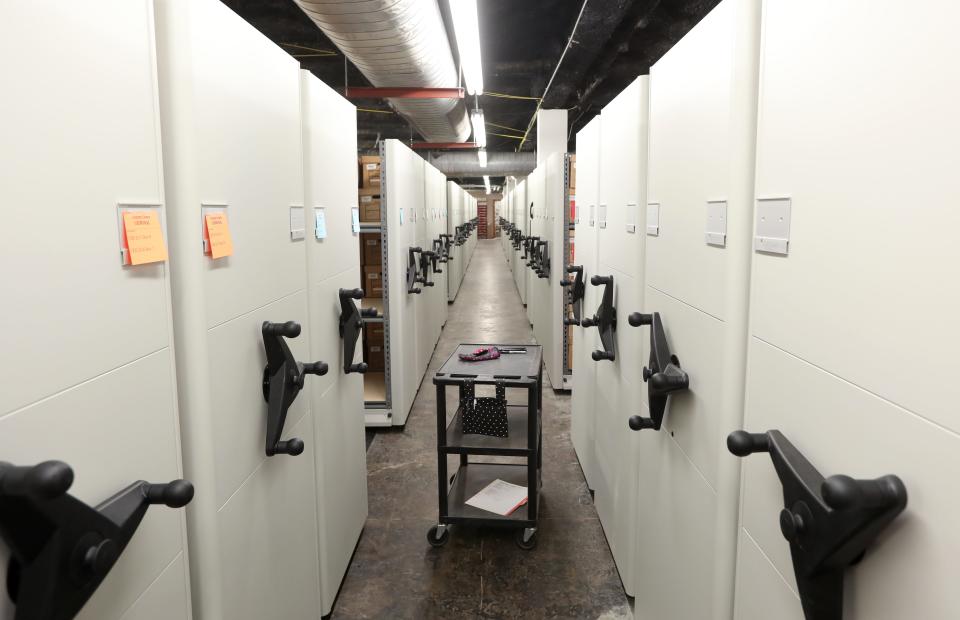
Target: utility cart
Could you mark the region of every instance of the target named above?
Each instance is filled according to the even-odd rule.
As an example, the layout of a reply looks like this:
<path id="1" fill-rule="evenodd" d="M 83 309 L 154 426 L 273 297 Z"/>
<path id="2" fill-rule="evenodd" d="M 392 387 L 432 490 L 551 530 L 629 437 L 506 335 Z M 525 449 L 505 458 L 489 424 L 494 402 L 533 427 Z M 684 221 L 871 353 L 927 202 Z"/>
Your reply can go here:
<path id="1" fill-rule="evenodd" d="M 516 528 L 516 542 L 522 549 L 532 549 L 536 544 L 538 521 L 538 499 L 541 483 L 542 449 L 541 415 L 542 411 L 542 347 L 538 345 L 495 345 L 461 344 L 439 370 L 433 379 L 437 392 L 437 430 L 439 515 L 438 524 L 430 528 L 427 537 L 430 544 L 439 547 L 448 542 L 450 525 Z M 511 403 L 507 392 L 508 438 L 463 433 L 462 415 L 465 390 L 471 383 L 475 386 L 488 385 L 524 389 L 526 396 L 526 403 Z M 497 479 L 527 488 L 527 502 L 505 517 L 465 504 L 469 499 Z M 521 353 L 502 354 L 498 359 L 470 362 L 461 360 L 459 355 L 494 346 L 500 348 L 525 351 Z M 446 389 L 452 386 L 458 387 L 457 412 L 447 423 Z M 523 462 L 515 463 L 469 461 L 469 455 L 524 458 Z M 459 455 L 459 465 L 453 474 L 448 476 L 447 456 L 452 454 Z"/>

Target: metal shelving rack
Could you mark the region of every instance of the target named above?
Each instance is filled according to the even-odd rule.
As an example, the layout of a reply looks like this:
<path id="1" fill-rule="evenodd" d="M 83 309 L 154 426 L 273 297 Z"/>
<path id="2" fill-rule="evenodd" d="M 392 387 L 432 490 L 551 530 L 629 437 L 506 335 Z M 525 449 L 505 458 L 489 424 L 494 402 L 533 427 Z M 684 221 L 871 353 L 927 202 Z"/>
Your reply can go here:
<path id="1" fill-rule="evenodd" d="M 564 187 L 563 222 L 562 261 L 561 274 L 565 279 L 567 272 L 567 268 L 570 264 L 570 231 L 575 230 L 575 222 L 571 220 L 570 197 L 570 175 L 571 159 L 568 152 L 564 157 L 564 170 L 563 181 Z M 563 364 L 563 377 L 562 382 L 565 389 L 572 389 L 573 360 L 569 354 L 569 341 L 572 337 L 571 327 L 563 323 L 569 313 L 566 301 L 566 293 L 563 294 L 564 301 L 561 305 L 561 315 L 560 324 L 562 328 L 562 336 L 561 340 Z"/>
<path id="2" fill-rule="evenodd" d="M 450 525 L 517 528 L 516 542 L 521 548 L 531 549 L 535 546 L 538 526 L 542 460 L 542 347 L 538 345 L 495 345 L 461 344 L 439 370 L 433 379 L 437 392 L 437 433 L 439 520 L 428 532 L 428 540 L 432 546 L 442 546 L 448 541 Z M 464 385 L 468 383 L 495 386 L 498 382 L 506 387 L 526 390 L 526 404 L 507 404 L 509 436 L 504 438 L 462 433 L 462 407 L 458 407 L 451 420 L 447 420 L 446 389 L 455 385 L 458 389 L 458 403 L 462 401 Z M 496 479 L 523 486 L 528 489 L 528 501 L 507 517 L 468 506 L 466 501 Z M 527 349 L 525 354 L 504 354 L 498 359 L 479 362 L 463 362 L 458 356 L 488 345 Z M 469 455 L 521 457 L 526 460 L 521 463 L 469 462 Z M 459 455 L 459 465 L 453 475 L 448 477 L 447 455 Z"/>
<path id="3" fill-rule="evenodd" d="M 381 220 L 379 224 L 368 222 L 360 222 L 360 232 L 379 233 L 381 237 L 381 267 L 383 294 L 379 316 L 375 319 L 365 319 L 365 323 L 382 322 L 384 326 L 384 391 L 385 397 L 383 401 L 365 401 L 365 421 L 367 426 L 392 426 L 391 370 L 390 353 L 390 317 L 389 267 L 387 183 L 386 166 L 387 162 L 385 142 L 379 144 L 381 204 L 380 213 Z"/>

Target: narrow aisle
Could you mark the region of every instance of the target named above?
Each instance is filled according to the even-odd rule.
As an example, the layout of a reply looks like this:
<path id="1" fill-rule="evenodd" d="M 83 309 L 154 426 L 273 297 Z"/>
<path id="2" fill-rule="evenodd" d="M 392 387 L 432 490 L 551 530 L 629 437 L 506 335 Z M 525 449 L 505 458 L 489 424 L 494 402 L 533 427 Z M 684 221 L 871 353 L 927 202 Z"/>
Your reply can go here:
<path id="1" fill-rule="evenodd" d="M 368 452 L 369 518 L 331 617 L 336 618 L 633 618 L 570 440 L 570 397 L 545 388 L 543 403 L 543 484 L 539 541 L 534 551 L 524 551 L 515 546 L 511 530 L 452 528 L 450 542 L 440 549 L 429 546 L 425 533 L 437 520 L 436 396 L 431 378 L 460 342 L 533 343 L 533 334 L 497 240 L 480 240 L 404 429 L 378 432 Z M 453 414 L 455 402 L 449 402 L 447 410 Z"/>

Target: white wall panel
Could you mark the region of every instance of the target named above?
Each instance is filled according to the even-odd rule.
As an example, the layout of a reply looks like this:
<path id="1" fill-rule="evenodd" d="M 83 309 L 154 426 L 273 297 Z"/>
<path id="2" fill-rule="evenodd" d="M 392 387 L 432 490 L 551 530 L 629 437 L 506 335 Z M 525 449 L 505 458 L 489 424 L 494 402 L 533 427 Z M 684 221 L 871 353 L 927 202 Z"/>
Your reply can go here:
<path id="1" fill-rule="evenodd" d="M 597 232 L 595 217 L 599 188 L 600 155 L 599 148 L 600 116 L 585 125 L 577 135 L 576 143 L 577 161 L 577 212 L 575 258 L 574 264 L 582 266 L 585 286 L 581 318 L 592 315 L 599 303 L 598 288 L 589 285 L 589 278 L 597 272 Z M 596 410 L 595 403 L 596 364 L 589 355 L 598 345 L 597 329 L 575 326 L 573 330 L 574 343 L 573 382 L 571 410 L 571 438 L 589 488 L 595 489 L 597 481 L 597 461 L 595 427 Z"/>
<path id="2" fill-rule="evenodd" d="M 313 440 L 317 488 L 316 505 L 319 554 L 321 614 L 329 614 L 367 516 L 366 451 L 364 432 L 363 378 L 359 373 L 344 374 L 343 343 L 339 333 L 339 289 L 353 289 L 361 279 L 358 235 L 352 231 L 351 210 L 357 207 L 356 126 L 356 108 L 309 72 L 301 70 L 301 104 L 303 139 L 304 196 L 307 211 L 306 253 L 309 288 L 308 302 L 311 325 L 310 351 L 315 358 L 329 362 L 329 373 L 322 377 L 310 377 L 308 391 L 314 418 Z M 316 209 L 323 209 L 327 229 L 325 238 L 317 239 L 314 231 Z M 362 361 L 362 341 L 358 339 L 353 363 Z"/>
<path id="3" fill-rule="evenodd" d="M 660 312 L 668 344 L 689 376 L 689 390 L 672 394 L 660 433 L 644 429 L 638 497 L 639 537 L 636 618 L 729 618 L 732 610 L 740 472 L 723 445 L 728 432 L 742 423 L 752 225 L 755 118 L 758 71 L 759 8 L 758 0 L 723 0 L 650 69 L 650 134 L 647 203 L 659 204 L 659 234 L 646 236 L 644 313 Z M 708 200 L 726 203 L 724 244 L 708 244 L 705 236 Z M 650 326 L 636 329 L 643 337 L 643 361 L 649 358 Z"/>
<path id="4" fill-rule="evenodd" d="M 615 335 L 616 361 L 589 361 L 596 367 L 596 436 L 599 474 L 596 485 L 595 503 L 627 594 L 633 595 L 635 588 L 637 473 L 638 461 L 638 436 L 628 430 L 627 421 L 633 408 L 640 402 L 642 381 L 641 332 L 628 325 L 627 317 L 642 308 L 643 282 L 644 211 L 639 207 L 646 202 L 646 177 L 648 78 L 642 75 L 603 109 L 599 134 L 600 161 L 597 225 L 598 263 L 595 275 L 614 277 L 614 301 L 617 319 Z M 602 287 L 592 287 L 597 305 L 586 309 L 590 315 L 594 314 L 602 296 Z M 596 340 L 599 349 L 599 336 L 596 328 L 589 328 Z M 628 232 L 627 223 L 634 223 L 634 232 Z"/>
<path id="5" fill-rule="evenodd" d="M 527 178 L 523 178 L 517 182 L 516 190 L 515 223 L 524 236 L 530 235 L 530 220 L 528 215 L 529 203 Z M 522 243 L 520 249 L 515 250 L 514 270 L 514 277 L 522 303 L 527 305 L 526 270 L 525 261 L 523 257 Z"/>
<path id="6" fill-rule="evenodd" d="M 853 3 L 766 1 L 764 7 L 756 185 L 758 198 L 789 197 L 792 204 L 788 256 L 755 253 L 745 428 L 756 431 L 779 428 L 824 475 L 842 474 L 871 478 L 890 473 L 901 476 L 910 498 L 906 510 L 880 537 L 860 564 L 846 573 L 845 619 L 889 620 L 906 617 L 955 618 L 960 600 L 950 577 L 960 539 L 949 515 L 957 513 L 948 478 L 958 467 L 957 371 L 960 367 L 950 344 L 958 341 L 956 322 L 960 301 L 956 282 L 960 255 L 951 233 L 958 225 L 955 143 L 960 135 L 960 121 L 955 113 L 960 95 L 960 79 L 938 62 L 960 53 L 953 26 L 960 17 L 960 6 L 948 2 L 904 6 L 883 2 L 864 13 Z M 797 615 L 799 600 L 760 592 L 778 573 L 794 586 L 787 545 L 776 530 L 781 491 L 768 458 L 760 454 L 744 460 L 742 539 L 753 539 L 760 552 L 743 542 L 739 550 L 736 618 L 756 618 L 758 604 L 766 604 L 769 617 Z"/>
<path id="7" fill-rule="evenodd" d="M 299 362 L 311 362 L 312 327 L 308 309 L 307 238 L 291 239 L 290 207 L 304 205 L 300 76 L 298 63 L 218 1 L 158 0 L 157 11 L 162 126 L 169 216 L 178 379 L 184 423 L 185 470 L 198 482 L 197 496 L 188 509 L 195 614 L 205 618 L 258 619 L 267 614 L 290 617 L 320 615 L 314 429 L 309 384 L 288 412 L 283 438 L 300 436 L 308 448 L 300 456 L 264 456 L 266 408 L 261 388 L 265 357 L 260 326 L 263 321 L 296 321 L 302 325 L 302 335 L 288 341 Z M 233 243 L 234 255 L 215 261 L 201 253 L 201 205 L 225 203 Z"/>
<path id="8" fill-rule="evenodd" d="M 411 220 L 411 211 L 423 202 L 423 160 L 399 141 L 389 139 L 385 143 L 383 164 L 386 175 L 386 187 L 382 199 L 387 214 L 389 273 L 384 276 L 389 281 L 389 353 L 392 420 L 394 425 L 404 425 L 414 400 L 419 383 L 417 311 L 420 295 L 407 293 L 406 276 L 409 248 L 416 246 L 416 222 Z"/>
<path id="9" fill-rule="evenodd" d="M 70 464 L 76 477 L 69 492 L 92 507 L 139 479 L 162 483 L 181 477 L 177 393 L 171 348 L 169 271 L 166 263 L 127 267 L 121 266 L 118 236 L 118 202 L 155 204 L 166 229 L 158 114 L 152 2 L 127 0 L 62 6 L 53 11 L 34 3 L 6 3 L 0 23 L 0 67 L 7 96 L 0 99 L 0 113 L 5 120 L 0 150 L 0 204 L 0 276 L 5 292 L 0 308 L 3 387 L 0 391 L 0 453 L 3 461 L 25 466 L 56 458 Z M 120 559 L 78 617 L 96 620 L 155 616 L 162 610 L 165 618 L 191 618 L 185 562 L 184 511 L 152 506 Z M 16 612 L 4 589 L 0 599 L 0 618 L 10 620 Z M 0 542 L 0 581 L 6 582 L 8 549 Z M 38 31 L 59 43 L 34 50 Z"/>

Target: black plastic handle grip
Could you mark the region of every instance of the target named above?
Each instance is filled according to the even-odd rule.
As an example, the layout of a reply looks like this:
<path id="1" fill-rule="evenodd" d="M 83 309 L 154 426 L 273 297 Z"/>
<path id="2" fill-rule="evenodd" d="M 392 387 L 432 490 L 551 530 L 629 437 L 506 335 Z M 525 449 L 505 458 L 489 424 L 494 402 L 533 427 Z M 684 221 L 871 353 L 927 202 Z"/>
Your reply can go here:
<path id="1" fill-rule="evenodd" d="M 363 298 L 364 294 L 363 290 L 359 288 L 352 289 L 348 289 L 340 288 L 339 291 L 339 295 L 349 298 L 356 299 L 358 300 Z"/>
<path id="2" fill-rule="evenodd" d="M 303 374 L 311 374 L 321 376 L 327 374 L 329 368 L 327 363 L 321 361 L 303 364 Z"/>
<path id="3" fill-rule="evenodd" d="M 0 496 L 29 496 L 39 499 L 52 499 L 63 495 L 71 487 L 74 477 L 73 472 L 69 465 L 60 461 L 46 461 L 32 466 L 15 466 L 0 463 Z"/>
<path id="4" fill-rule="evenodd" d="M 172 508 L 179 508 L 187 505 L 193 499 L 194 493 L 194 486 L 189 482 L 183 479 L 179 479 L 168 483 L 151 484 L 144 486 L 144 495 L 148 503 L 153 505 L 162 504 Z"/>
<path id="5" fill-rule="evenodd" d="M 564 325 L 577 325 L 577 326 L 581 325 L 581 322 L 576 319 L 572 318 L 565 318 L 564 321 Z"/>
<path id="6" fill-rule="evenodd" d="M 677 374 L 655 373 L 651 377 L 650 382 L 654 389 L 660 391 L 674 391 L 680 389 L 685 389 L 689 387 L 689 377 L 685 374 Z"/>
<path id="7" fill-rule="evenodd" d="M 769 452 L 770 448 L 769 440 L 766 433 L 749 433 L 742 430 L 731 432 L 727 439 L 727 446 L 729 451 L 733 454 L 740 457 L 744 457 L 757 452 Z"/>
<path id="8" fill-rule="evenodd" d="M 844 510 L 854 508 L 882 508 L 895 505 L 905 496 L 906 490 L 902 482 L 898 477 L 890 475 L 875 479 L 858 480 L 846 475 L 835 475 L 826 479 L 821 487 L 821 494 L 825 503 L 835 510 Z"/>
<path id="9" fill-rule="evenodd" d="M 612 282 L 612 276 L 603 276 L 595 275 L 591 277 L 591 284 L 594 286 L 606 285 Z"/>
<path id="10" fill-rule="evenodd" d="M 601 350 L 596 350 L 592 352 L 591 356 L 594 361 L 600 361 L 604 360 L 615 361 L 615 353 Z"/>
<path id="11" fill-rule="evenodd" d="M 583 268 L 582 266 L 578 265 L 568 265 L 566 269 L 567 274 L 568 273 L 578 273 L 582 272 Z"/>
<path id="12" fill-rule="evenodd" d="M 264 322 L 262 326 L 262 331 L 264 335 L 277 335 L 292 338 L 298 337 L 301 332 L 301 325 L 294 321 L 288 321 L 284 323 L 276 323 Z"/>
<path id="13" fill-rule="evenodd" d="M 628 317 L 628 321 L 631 326 L 638 327 L 644 325 L 651 325 L 653 320 L 653 314 L 644 314 L 637 312 L 633 312 Z"/>
<path id="14" fill-rule="evenodd" d="M 376 307 L 371 307 L 369 308 L 365 308 L 360 311 L 361 317 L 374 318 L 378 316 Z"/>
<path id="15" fill-rule="evenodd" d="M 305 446 L 304 442 L 298 438 L 292 438 L 288 440 L 277 442 L 274 449 L 275 453 L 295 456 L 303 453 Z"/>
<path id="16" fill-rule="evenodd" d="M 364 374 L 368 369 L 368 363 L 354 363 L 349 366 L 348 373 L 355 373 Z"/>
<path id="17" fill-rule="evenodd" d="M 597 325 L 597 317 L 586 317 L 581 320 L 581 327 L 593 327 Z"/>
<path id="18" fill-rule="evenodd" d="M 646 429 L 653 429 L 656 425 L 654 419 L 638 416 L 631 416 L 628 421 L 629 428 L 634 431 L 638 431 Z"/>

